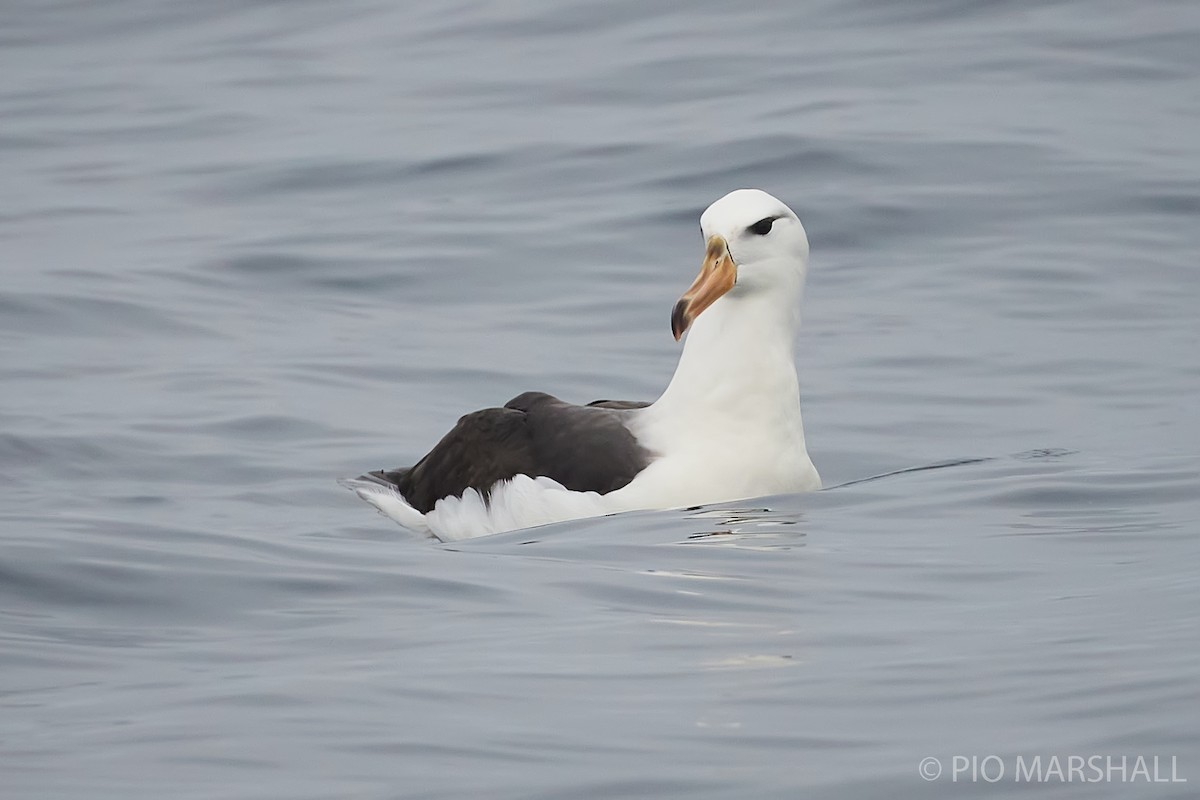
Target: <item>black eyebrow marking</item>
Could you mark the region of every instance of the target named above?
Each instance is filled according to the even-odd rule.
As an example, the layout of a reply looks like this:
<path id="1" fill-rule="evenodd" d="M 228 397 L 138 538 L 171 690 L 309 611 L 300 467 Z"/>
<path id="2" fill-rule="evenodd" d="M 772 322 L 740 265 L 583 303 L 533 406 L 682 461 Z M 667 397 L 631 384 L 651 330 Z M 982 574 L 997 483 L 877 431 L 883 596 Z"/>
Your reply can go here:
<path id="1" fill-rule="evenodd" d="M 766 217 L 747 227 L 747 231 L 760 236 L 764 236 L 770 233 L 774 221 L 783 218 L 783 214 Z"/>

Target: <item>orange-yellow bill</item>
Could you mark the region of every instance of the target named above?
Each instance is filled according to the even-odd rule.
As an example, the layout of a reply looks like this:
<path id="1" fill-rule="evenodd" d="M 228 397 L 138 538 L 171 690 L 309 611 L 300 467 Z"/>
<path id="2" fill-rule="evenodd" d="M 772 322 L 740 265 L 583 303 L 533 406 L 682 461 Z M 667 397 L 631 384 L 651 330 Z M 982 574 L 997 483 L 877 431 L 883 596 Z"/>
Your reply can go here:
<path id="1" fill-rule="evenodd" d="M 726 240 L 722 236 L 714 235 L 707 240 L 705 258 L 698 276 L 692 285 L 674 306 L 671 317 L 671 324 L 674 338 L 678 341 L 697 316 L 735 285 L 737 274 L 737 269 L 730 254 Z"/>

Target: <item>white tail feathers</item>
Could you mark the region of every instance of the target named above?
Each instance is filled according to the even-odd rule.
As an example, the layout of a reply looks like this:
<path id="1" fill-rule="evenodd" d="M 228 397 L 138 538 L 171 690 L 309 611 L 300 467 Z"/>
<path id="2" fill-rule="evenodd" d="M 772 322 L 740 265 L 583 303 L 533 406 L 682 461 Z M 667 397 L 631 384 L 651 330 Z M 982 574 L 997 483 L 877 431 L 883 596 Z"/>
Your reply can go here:
<path id="1" fill-rule="evenodd" d="M 375 507 L 380 513 L 407 528 L 416 532 L 431 535 L 432 531 L 423 514 L 409 504 L 395 486 L 367 478 L 338 479 L 338 483 L 356 493 L 358 497 Z"/>
<path id="2" fill-rule="evenodd" d="M 467 489 L 461 497 L 449 497 L 438 500 L 433 509 L 424 515 L 410 505 L 394 486 L 367 478 L 345 479 L 338 481 L 390 519 L 411 530 L 433 536 L 443 541 L 452 541 L 572 519 L 601 515 L 613 512 L 602 496 L 594 492 L 577 492 L 569 490 L 551 478 L 517 475 L 493 486 L 487 499 L 475 489 Z"/>

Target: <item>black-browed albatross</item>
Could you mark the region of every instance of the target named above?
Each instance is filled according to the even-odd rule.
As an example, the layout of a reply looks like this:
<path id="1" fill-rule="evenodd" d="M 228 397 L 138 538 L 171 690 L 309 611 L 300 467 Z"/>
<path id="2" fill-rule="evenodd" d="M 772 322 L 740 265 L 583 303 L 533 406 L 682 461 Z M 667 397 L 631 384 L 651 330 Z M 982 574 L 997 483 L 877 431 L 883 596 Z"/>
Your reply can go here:
<path id="1" fill-rule="evenodd" d="M 372 472 L 342 483 L 402 526 L 448 541 L 554 522 L 639 509 L 673 508 L 820 489 L 820 478 L 806 451 L 793 350 L 809 253 L 807 234 L 793 210 L 762 190 L 741 189 L 718 199 L 700 216 L 706 250 L 699 276 L 673 308 L 670 325 L 677 341 L 690 329 L 677 369 L 663 394 L 654 403 L 599 401 L 581 407 L 540 392 L 527 392 L 498 407 L 467 414 L 429 453 L 412 467 Z"/>

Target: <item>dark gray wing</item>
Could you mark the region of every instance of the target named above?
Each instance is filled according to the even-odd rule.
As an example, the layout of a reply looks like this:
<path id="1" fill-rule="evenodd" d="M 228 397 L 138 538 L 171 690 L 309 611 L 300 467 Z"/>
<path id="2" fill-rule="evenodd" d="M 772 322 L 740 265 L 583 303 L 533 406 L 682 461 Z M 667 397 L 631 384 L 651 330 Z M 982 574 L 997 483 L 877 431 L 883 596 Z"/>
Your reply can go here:
<path id="1" fill-rule="evenodd" d="M 623 401 L 598 401 L 585 407 L 567 403 L 545 393 L 528 392 L 510 400 L 503 408 L 491 408 L 465 415 L 429 453 L 411 468 L 371 472 L 370 477 L 395 485 L 410 505 L 424 514 L 433 509 L 437 499 L 460 495 L 471 487 L 485 495 L 498 482 L 520 474 L 550 477 L 571 490 L 607 493 L 627 485 L 651 461 L 651 455 L 622 423 L 622 412 L 648 405 Z"/>

